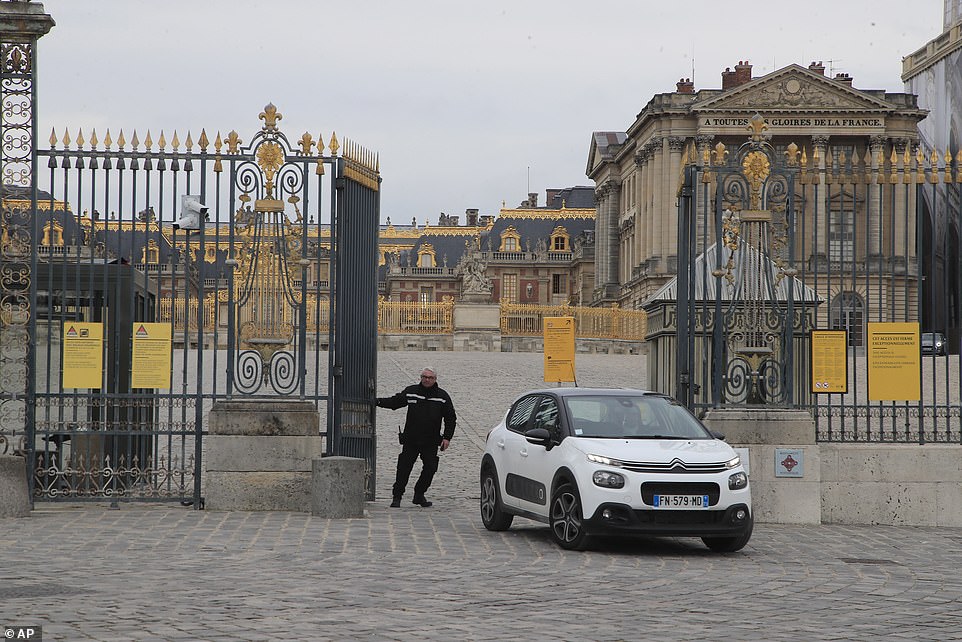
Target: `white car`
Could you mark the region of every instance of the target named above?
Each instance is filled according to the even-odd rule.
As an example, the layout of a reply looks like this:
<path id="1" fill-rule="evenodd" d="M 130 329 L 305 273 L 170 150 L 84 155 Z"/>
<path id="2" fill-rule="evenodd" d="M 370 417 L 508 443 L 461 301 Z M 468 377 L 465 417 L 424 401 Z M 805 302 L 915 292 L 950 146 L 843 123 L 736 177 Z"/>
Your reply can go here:
<path id="1" fill-rule="evenodd" d="M 480 471 L 482 521 L 487 529 L 497 531 L 509 529 L 515 515 L 547 523 L 553 538 L 562 548 L 584 550 L 592 536 L 603 534 L 634 534 L 700 537 L 710 549 L 723 552 L 738 551 L 747 544 L 754 529 L 748 476 L 735 451 L 675 400 L 658 393 L 626 389 L 557 388 L 532 391 L 517 398 L 502 421 L 488 434 Z"/>

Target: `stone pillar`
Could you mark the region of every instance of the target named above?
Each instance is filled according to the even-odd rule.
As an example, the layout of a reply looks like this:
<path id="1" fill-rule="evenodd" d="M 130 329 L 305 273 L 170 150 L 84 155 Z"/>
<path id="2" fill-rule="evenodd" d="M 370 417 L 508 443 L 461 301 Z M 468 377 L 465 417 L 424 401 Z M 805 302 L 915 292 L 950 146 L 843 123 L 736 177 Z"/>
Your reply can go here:
<path id="1" fill-rule="evenodd" d="M 203 479 L 206 509 L 215 510 L 242 510 L 251 511 L 270 510 L 307 512 L 311 510 L 311 494 L 314 459 L 321 458 L 324 453 L 319 414 L 313 403 L 307 401 L 269 400 L 232 400 L 215 402 L 209 414 Z"/>
<path id="2" fill-rule="evenodd" d="M 906 157 L 909 141 L 905 138 L 901 138 L 894 141 L 896 152 L 896 174 L 900 177 L 899 182 L 895 186 L 894 193 L 895 210 L 894 219 L 895 229 L 893 230 L 894 246 L 894 257 L 896 263 L 905 261 L 907 257 L 906 238 L 906 193 L 914 193 L 910 163 Z"/>
<path id="3" fill-rule="evenodd" d="M 366 463 L 364 459 L 348 457 L 334 456 L 313 460 L 311 490 L 311 513 L 315 516 L 327 518 L 364 518 L 364 507 L 365 481 L 364 476 Z"/>
<path id="4" fill-rule="evenodd" d="M 821 470 L 820 451 L 815 438 L 816 434 L 814 421 L 807 411 L 760 408 L 710 409 L 702 422 L 712 430 L 724 434 L 728 443 L 738 450 L 747 451 L 749 456 L 749 472 L 753 512 L 756 522 L 795 524 L 821 524 Z"/>
<path id="5" fill-rule="evenodd" d="M 885 149 L 886 140 L 884 136 L 877 135 L 870 138 L 870 147 L 871 163 L 870 170 L 866 176 L 866 188 L 868 192 L 867 217 L 869 241 L 868 240 L 869 258 L 873 258 L 877 261 L 881 253 L 881 245 L 880 232 L 882 225 L 881 199 L 879 187 L 879 173 L 884 168 L 880 161 Z"/>
<path id="6" fill-rule="evenodd" d="M 462 303 L 454 304 L 453 315 L 453 351 L 478 351 L 501 352 L 500 304 L 494 303 Z"/>
<path id="7" fill-rule="evenodd" d="M 0 455 L 0 518 L 15 517 L 24 517 L 29 515 L 31 507 L 27 481 L 27 473 L 25 459 L 19 456 Z"/>
<path id="8" fill-rule="evenodd" d="M 34 413 L 34 359 L 31 317 L 31 292 L 37 291 L 33 276 L 36 266 L 36 255 L 32 240 L 39 232 L 36 228 L 35 207 L 12 209 L 4 203 L 0 209 L 0 294 L 0 455 L 22 447 L 29 455 L 33 454 L 32 432 Z M 0 109 L 3 115 L 0 123 L 0 181 L 1 186 L 28 192 L 31 201 L 36 202 L 37 146 L 34 113 L 37 85 L 36 42 L 56 24 L 40 3 L 0 2 Z"/>
<path id="9" fill-rule="evenodd" d="M 684 161 L 682 153 L 685 147 L 686 139 L 678 136 L 672 136 L 667 138 L 669 153 L 668 176 L 670 180 L 666 181 L 666 188 L 670 191 L 665 196 L 665 211 L 668 222 L 668 228 L 665 236 L 667 244 L 663 253 L 666 258 L 674 257 L 677 265 L 678 249 L 677 245 L 678 239 L 678 208 L 671 205 L 676 202 L 675 195 L 679 186 L 682 165 Z"/>

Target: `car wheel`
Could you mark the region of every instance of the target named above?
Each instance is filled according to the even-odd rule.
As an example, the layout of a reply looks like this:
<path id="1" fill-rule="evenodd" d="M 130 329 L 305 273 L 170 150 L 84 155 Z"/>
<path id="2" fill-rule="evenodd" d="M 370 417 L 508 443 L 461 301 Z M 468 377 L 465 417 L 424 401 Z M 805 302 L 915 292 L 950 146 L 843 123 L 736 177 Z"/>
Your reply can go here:
<path id="1" fill-rule="evenodd" d="M 751 537 L 753 529 L 753 518 L 750 518 L 747 530 L 741 535 L 733 537 L 703 537 L 702 539 L 705 545 L 714 552 L 735 552 L 741 550 L 749 541 Z"/>
<path id="2" fill-rule="evenodd" d="M 481 473 L 481 485 L 480 508 L 482 522 L 487 529 L 493 531 L 503 531 L 509 528 L 513 520 L 513 515 L 505 512 L 501 501 L 496 472 L 492 466 L 486 466 Z"/>
<path id="3" fill-rule="evenodd" d="M 549 523 L 553 539 L 563 548 L 571 550 L 584 550 L 590 541 L 584 525 L 580 497 L 577 488 L 568 482 L 559 486 L 552 495 Z"/>

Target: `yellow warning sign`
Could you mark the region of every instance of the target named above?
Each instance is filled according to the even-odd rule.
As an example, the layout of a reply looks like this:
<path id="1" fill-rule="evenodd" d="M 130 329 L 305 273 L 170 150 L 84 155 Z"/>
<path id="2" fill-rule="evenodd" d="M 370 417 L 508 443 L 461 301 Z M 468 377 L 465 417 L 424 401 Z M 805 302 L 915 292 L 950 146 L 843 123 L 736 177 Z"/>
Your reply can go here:
<path id="1" fill-rule="evenodd" d="M 867 352 L 868 397 L 870 401 L 917 401 L 921 398 L 919 323 L 869 322 L 867 326 L 868 341 Z"/>
<path id="2" fill-rule="evenodd" d="M 843 330 L 811 330 L 811 392 L 815 394 L 834 393 L 847 393 L 847 332 Z"/>
<path id="3" fill-rule="evenodd" d="M 575 382 L 575 317 L 545 317 L 544 322 L 544 382 Z"/>
<path id="4" fill-rule="evenodd" d="M 156 323 L 134 322 L 132 335 L 133 339 L 131 382 L 131 388 L 170 389 L 172 344 L 171 327 L 168 323 Z"/>
<path id="5" fill-rule="evenodd" d="M 63 389 L 74 388 L 101 389 L 103 379 L 103 324 L 86 322 L 64 322 L 62 344 L 62 385 Z"/>

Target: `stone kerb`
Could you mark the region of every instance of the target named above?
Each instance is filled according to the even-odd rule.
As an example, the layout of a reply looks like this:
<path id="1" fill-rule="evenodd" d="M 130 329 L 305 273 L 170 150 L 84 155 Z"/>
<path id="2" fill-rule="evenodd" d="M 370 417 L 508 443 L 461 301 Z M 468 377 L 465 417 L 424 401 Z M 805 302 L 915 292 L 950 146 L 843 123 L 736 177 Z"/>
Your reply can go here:
<path id="1" fill-rule="evenodd" d="M 205 504 L 209 510 L 271 510 L 308 512 L 311 508 L 312 461 L 323 456 L 323 440 L 320 434 L 320 416 L 313 403 L 305 401 L 267 400 L 216 401 L 210 412 L 208 422 L 209 427 L 204 464 Z"/>
<path id="2" fill-rule="evenodd" d="M 706 426 L 725 435 L 727 443 L 734 447 L 748 449 L 753 510 L 756 522 L 792 524 L 821 524 L 821 472 L 820 449 L 816 442 L 815 424 L 809 413 L 803 410 L 758 408 L 739 409 L 710 409 L 703 420 Z M 798 476 L 779 476 L 776 455 L 780 449 L 799 450 L 802 456 L 801 473 L 795 471 Z"/>
<path id="3" fill-rule="evenodd" d="M 25 459 L 19 456 L 7 455 L 0 455 L 0 518 L 9 517 L 25 517 L 29 515 L 31 508 L 26 473 Z"/>

